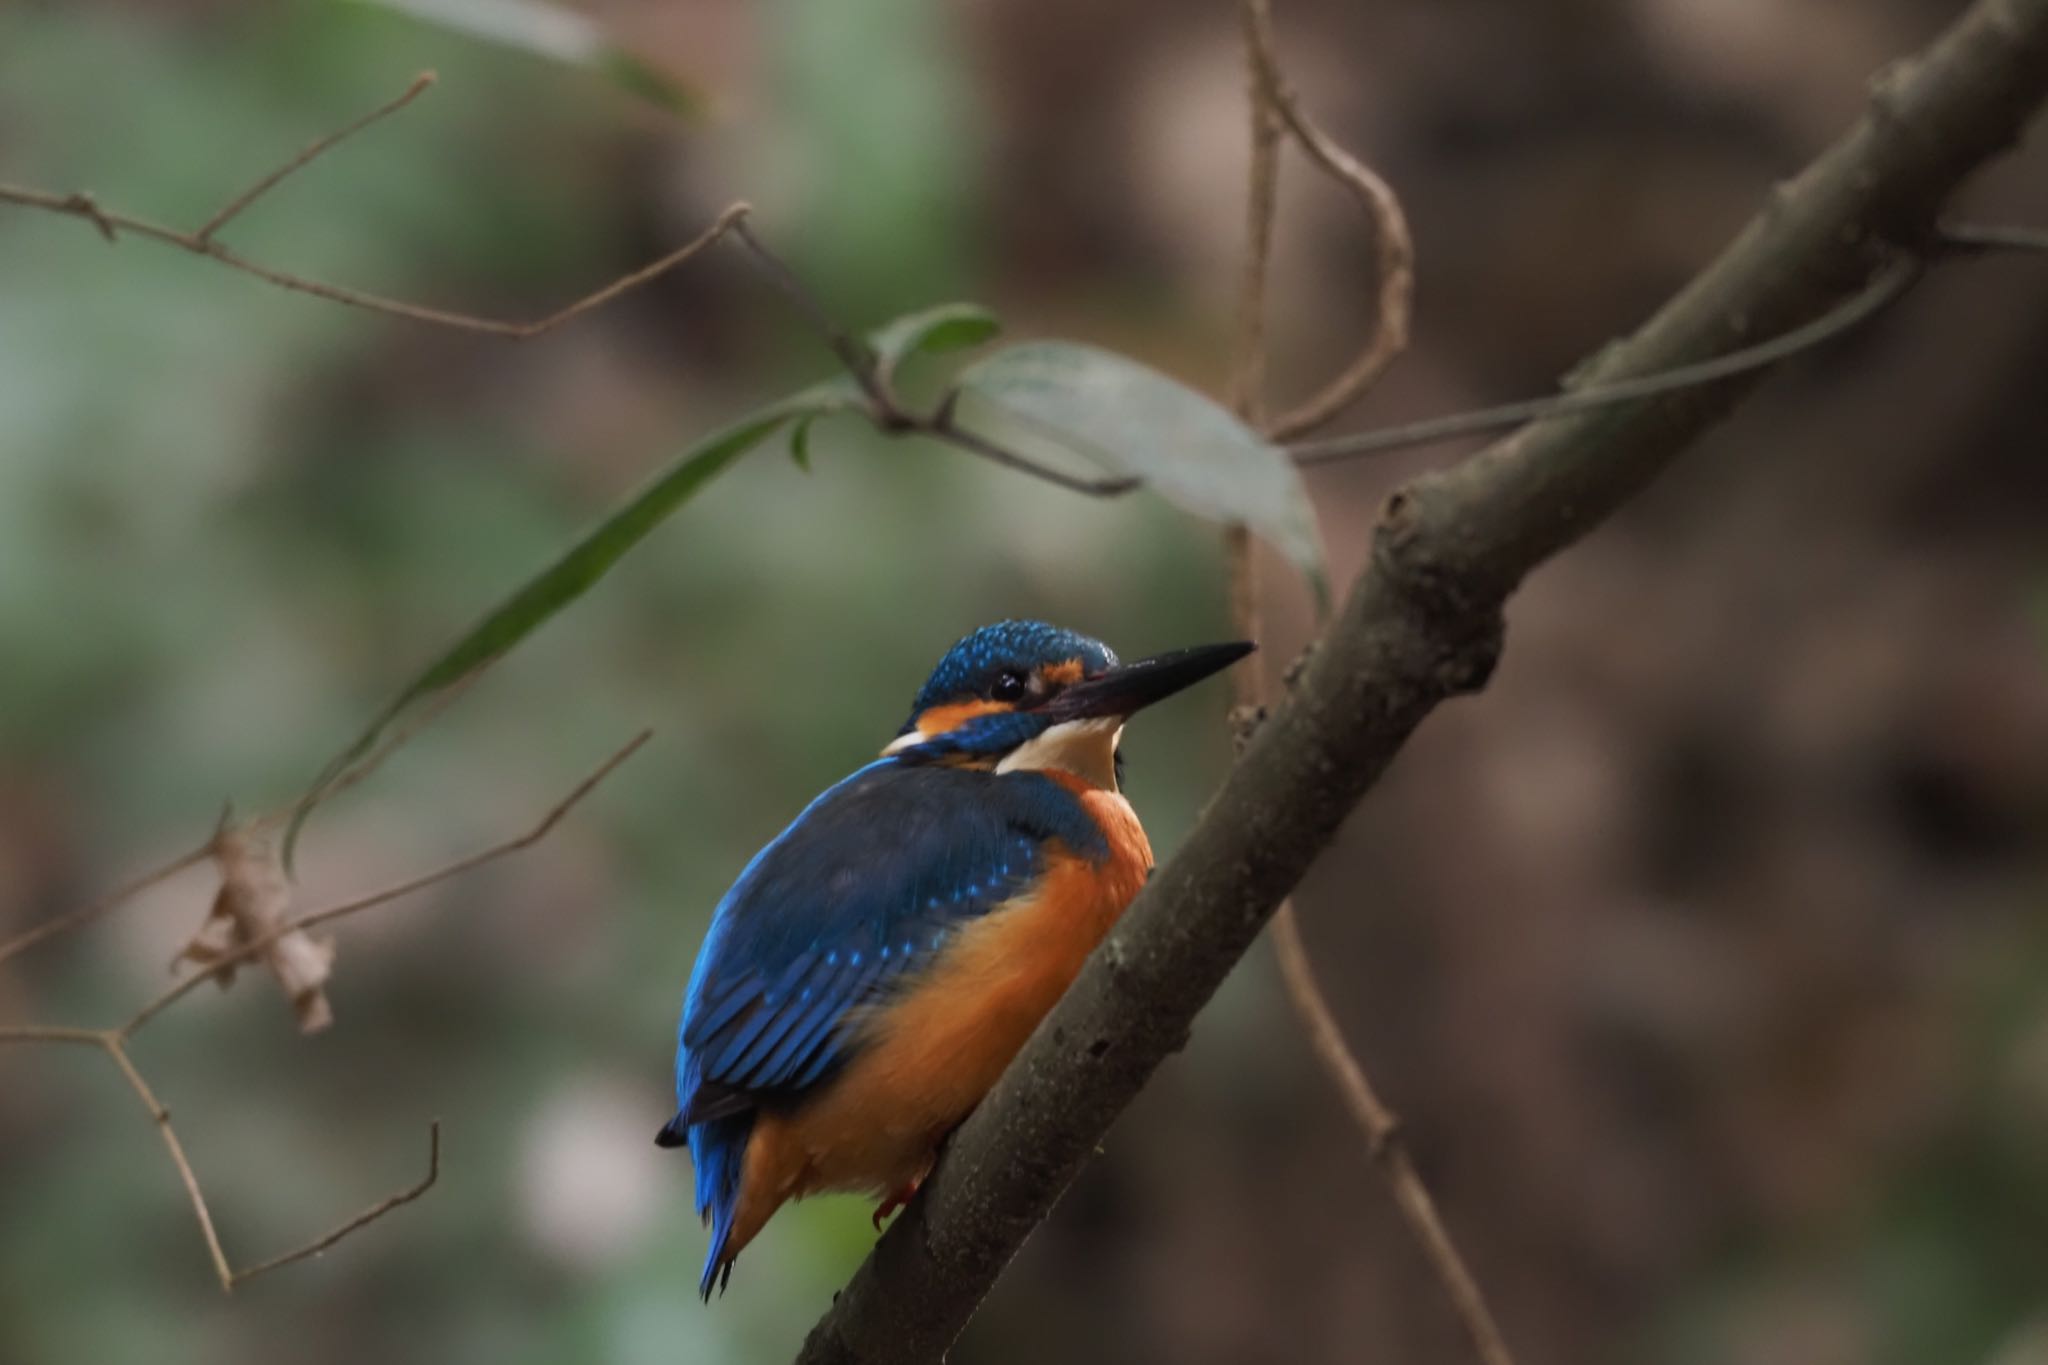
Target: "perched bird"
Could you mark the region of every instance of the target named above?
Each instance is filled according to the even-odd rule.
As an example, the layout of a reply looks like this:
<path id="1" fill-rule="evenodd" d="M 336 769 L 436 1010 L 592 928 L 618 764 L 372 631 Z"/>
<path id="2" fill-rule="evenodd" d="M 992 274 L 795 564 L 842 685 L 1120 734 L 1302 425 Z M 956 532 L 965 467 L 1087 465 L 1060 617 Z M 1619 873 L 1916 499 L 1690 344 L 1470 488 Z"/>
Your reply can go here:
<path id="1" fill-rule="evenodd" d="M 952 646 L 916 696 L 909 719 L 877 759 L 825 791 L 751 861 L 718 905 L 685 994 L 676 1061 L 677 1114 L 656 1136 L 662 1146 L 688 1145 L 695 1167 L 697 1208 L 712 1230 L 699 1293 L 729 1280 L 732 1263 L 784 1201 L 825 1190 L 870 1190 L 882 1199 L 875 1223 L 910 1199 L 932 1166 L 939 1143 L 980 1101 L 1148 878 L 1153 859 L 1144 831 L 1119 789 L 1121 728 L 1132 713 L 1222 669 L 1252 650 L 1247 642 L 1186 649 L 1124 666 L 1099 641 L 1040 622 L 1008 620 L 976 631 Z"/>

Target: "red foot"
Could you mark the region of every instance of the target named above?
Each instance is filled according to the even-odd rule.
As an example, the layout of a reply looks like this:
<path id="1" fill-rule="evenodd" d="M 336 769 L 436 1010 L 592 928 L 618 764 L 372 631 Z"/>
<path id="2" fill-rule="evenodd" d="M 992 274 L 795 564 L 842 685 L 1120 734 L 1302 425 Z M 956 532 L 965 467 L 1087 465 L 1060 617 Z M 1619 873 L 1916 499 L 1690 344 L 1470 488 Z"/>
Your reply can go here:
<path id="1" fill-rule="evenodd" d="M 921 1175 L 908 1184 L 892 1193 L 878 1205 L 872 1216 L 872 1224 L 878 1232 L 888 1217 L 909 1203 L 921 1187 L 924 1177 Z"/>

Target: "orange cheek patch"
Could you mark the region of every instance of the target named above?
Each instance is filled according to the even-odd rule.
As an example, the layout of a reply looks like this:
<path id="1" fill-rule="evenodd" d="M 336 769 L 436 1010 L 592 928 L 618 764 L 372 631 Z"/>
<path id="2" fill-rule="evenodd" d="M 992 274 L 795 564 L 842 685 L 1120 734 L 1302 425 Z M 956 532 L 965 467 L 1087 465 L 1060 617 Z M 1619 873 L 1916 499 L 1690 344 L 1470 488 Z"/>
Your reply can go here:
<path id="1" fill-rule="evenodd" d="M 1048 666 L 1041 671 L 1046 681 L 1053 684 L 1066 685 L 1081 681 L 1084 675 L 1084 667 L 1081 659 L 1072 659 Z"/>
<path id="2" fill-rule="evenodd" d="M 976 716 L 1013 710 L 1012 704 L 990 700 L 974 700 L 963 702 L 946 704 L 929 708 L 917 717 L 914 727 L 929 739 L 951 732 Z"/>

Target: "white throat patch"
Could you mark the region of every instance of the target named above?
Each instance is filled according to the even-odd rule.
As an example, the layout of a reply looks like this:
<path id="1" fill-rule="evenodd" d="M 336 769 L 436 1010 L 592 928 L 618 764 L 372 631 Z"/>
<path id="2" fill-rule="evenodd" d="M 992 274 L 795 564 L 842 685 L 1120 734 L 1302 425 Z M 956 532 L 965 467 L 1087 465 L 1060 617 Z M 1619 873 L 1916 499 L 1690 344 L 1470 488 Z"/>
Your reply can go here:
<path id="1" fill-rule="evenodd" d="M 1058 723 L 1009 753 L 997 764 L 997 773 L 1054 769 L 1069 771 L 1100 787 L 1116 791 L 1115 754 L 1123 726 L 1123 718 L 1111 716 Z"/>

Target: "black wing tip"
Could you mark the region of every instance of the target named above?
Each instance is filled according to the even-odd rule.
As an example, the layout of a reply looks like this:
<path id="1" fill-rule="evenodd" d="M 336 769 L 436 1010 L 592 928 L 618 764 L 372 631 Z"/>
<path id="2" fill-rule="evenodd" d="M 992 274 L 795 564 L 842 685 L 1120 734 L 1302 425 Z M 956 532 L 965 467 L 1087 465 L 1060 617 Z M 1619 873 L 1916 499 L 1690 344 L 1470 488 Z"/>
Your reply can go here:
<path id="1" fill-rule="evenodd" d="M 715 1285 L 719 1297 L 723 1297 L 729 1285 L 735 1258 L 720 1261 L 715 1259 L 707 1266 L 700 1282 L 700 1301 L 708 1305 Z"/>
<path id="2" fill-rule="evenodd" d="M 683 1115 L 679 1113 L 661 1128 L 655 1136 L 654 1141 L 657 1147 L 669 1149 L 685 1145 L 687 1141 L 687 1127 L 683 1122 Z"/>

